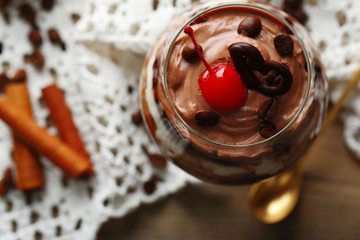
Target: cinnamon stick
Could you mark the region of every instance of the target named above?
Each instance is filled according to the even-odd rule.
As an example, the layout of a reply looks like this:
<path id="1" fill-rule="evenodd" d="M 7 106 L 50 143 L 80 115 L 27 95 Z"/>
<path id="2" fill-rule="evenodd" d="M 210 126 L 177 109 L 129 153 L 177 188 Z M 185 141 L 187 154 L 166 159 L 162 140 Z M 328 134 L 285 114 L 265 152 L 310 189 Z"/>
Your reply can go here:
<path id="1" fill-rule="evenodd" d="M 90 175 L 95 173 L 90 161 L 89 155 L 86 150 L 77 128 L 73 120 L 71 112 L 66 103 L 63 93 L 58 86 L 54 83 L 42 89 L 43 98 L 48 107 L 50 111 L 50 115 L 54 123 L 58 130 L 60 136 L 62 140 L 66 143 L 84 158 L 89 160 L 90 166 L 88 172 Z"/>
<path id="2" fill-rule="evenodd" d="M 6 97 L 0 97 L 0 118 L 11 127 L 16 136 L 25 142 L 39 153 L 43 154 L 45 156 L 53 163 L 64 171 L 69 177 L 76 178 L 84 174 L 90 167 L 89 161 L 80 155 L 66 144 L 56 137 L 48 133 L 45 129 L 41 127 L 24 111 L 19 108 Z"/>
<path id="3" fill-rule="evenodd" d="M 0 178 L 0 196 L 5 196 L 7 193 L 12 184 L 12 177 L 11 170 L 12 169 L 8 168 L 6 170 L 5 168 L 4 174 L 2 178 L 1 180 Z"/>
<path id="4" fill-rule="evenodd" d="M 17 189 L 24 191 L 39 189 L 44 187 L 45 183 L 40 162 L 37 157 L 35 153 L 25 144 L 18 139 L 13 135 L 13 159 L 15 164 L 16 172 L 16 185 Z M 4 91 L 10 101 L 14 103 L 18 107 L 25 111 L 32 118 L 32 109 L 28 90 L 26 82 L 27 75 L 24 70 L 19 70 L 15 75 L 13 79 L 8 82 L 4 87 Z"/>

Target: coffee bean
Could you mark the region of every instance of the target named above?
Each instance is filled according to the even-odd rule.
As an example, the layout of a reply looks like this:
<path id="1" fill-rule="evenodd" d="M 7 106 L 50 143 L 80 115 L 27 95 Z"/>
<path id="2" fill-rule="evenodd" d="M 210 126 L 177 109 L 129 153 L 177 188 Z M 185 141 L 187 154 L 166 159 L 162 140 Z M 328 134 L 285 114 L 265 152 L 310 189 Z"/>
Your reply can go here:
<path id="1" fill-rule="evenodd" d="M 257 37 L 260 33 L 262 28 L 262 24 L 259 18 L 251 16 L 252 17 L 247 17 L 242 20 L 239 25 L 238 28 L 237 32 L 246 36 L 253 38 Z"/>
<path id="2" fill-rule="evenodd" d="M 22 3 L 18 8 L 20 15 L 24 20 L 31 24 L 35 24 L 36 14 L 36 13 L 33 7 L 28 3 Z"/>
<path id="3" fill-rule="evenodd" d="M 197 124 L 203 126 L 211 126 L 216 125 L 220 118 L 219 114 L 213 111 L 207 110 L 201 110 L 196 113 L 195 118 Z"/>
<path id="4" fill-rule="evenodd" d="M 187 62 L 192 63 L 199 59 L 200 59 L 195 48 L 193 44 L 188 44 L 190 45 L 185 46 L 182 52 L 182 56 Z M 198 44 L 200 51 L 201 52 L 202 52 L 202 48 L 200 44 Z"/>
<path id="5" fill-rule="evenodd" d="M 135 125 L 139 125 L 143 123 L 143 120 L 141 115 L 141 111 L 139 110 L 137 111 L 134 113 L 133 113 L 131 117 L 132 121 Z"/>
<path id="6" fill-rule="evenodd" d="M 258 110 L 258 117 L 261 119 L 265 119 L 265 118 L 267 114 L 267 113 L 271 107 L 274 102 L 275 101 L 271 98 L 267 98 L 260 106 Z"/>
<path id="7" fill-rule="evenodd" d="M 149 155 L 149 159 L 152 165 L 159 168 L 164 168 L 167 164 L 167 160 L 165 156 L 161 154 L 155 153 Z"/>
<path id="8" fill-rule="evenodd" d="M 39 70 L 41 70 L 43 68 L 45 61 L 45 59 L 43 55 L 39 50 L 35 50 L 32 54 L 26 55 L 25 56 L 25 60 L 33 65 L 35 65 L 33 66 Z"/>
<path id="9" fill-rule="evenodd" d="M 150 195 L 155 192 L 155 191 L 157 187 L 157 179 L 153 177 L 152 178 L 145 182 L 143 186 L 143 188 L 146 194 L 149 195 Z"/>
<path id="10" fill-rule="evenodd" d="M 48 11 L 49 11 L 53 8 L 55 1 L 53 0 L 42 0 L 41 2 L 42 8 Z"/>
<path id="11" fill-rule="evenodd" d="M 10 0 L 0 0 L 0 10 L 2 10 L 10 4 Z"/>
<path id="12" fill-rule="evenodd" d="M 50 41 L 54 44 L 61 44 L 62 40 L 58 31 L 56 30 L 58 29 L 52 28 L 48 30 L 48 34 Z"/>
<path id="13" fill-rule="evenodd" d="M 268 138 L 272 136 L 276 133 L 276 128 L 274 124 L 272 122 L 268 121 L 262 121 L 260 124 L 260 133 L 264 138 Z"/>
<path id="14" fill-rule="evenodd" d="M 294 10 L 297 10 L 302 7 L 303 1 L 304 0 L 284 0 L 284 7 L 286 7 L 290 8 Z"/>
<path id="15" fill-rule="evenodd" d="M 274 45 L 279 55 L 283 57 L 291 55 L 293 51 L 294 45 L 292 38 L 287 34 L 279 33 L 274 39 Z"/>
<path id="16" fill-rule="evenodd" d="M 266 119 L 271 119 L 275 117 L 277 110 L 277 104 L 275 99 L 273 103 L 268 110 L 266 115 Z"/>
<path id="17" fill-rule="evenodd" d="M 308 18 L 308 15 L 303 11 L 305 10 L 300 9 L 296 11 L 292 14 L 300 23 L 305 24 Z"/>
<path id="18" fill-rule="evenodd" d="M 33 28 L 30 32 L 28 36 L 29 40 L 34 47 L 36 48 L 40 47 L 43 41 L 42 38 L 41 34 L 39 30 L 35 28 Z"/>
<path id="19" fill-rule="evenodd" d="M 282 77 L 279 73 L 275 71 L 271 71 L 265 78 L 266 83 L 271 86 L 275 86 L 281 83 L 282 79 Z"/>

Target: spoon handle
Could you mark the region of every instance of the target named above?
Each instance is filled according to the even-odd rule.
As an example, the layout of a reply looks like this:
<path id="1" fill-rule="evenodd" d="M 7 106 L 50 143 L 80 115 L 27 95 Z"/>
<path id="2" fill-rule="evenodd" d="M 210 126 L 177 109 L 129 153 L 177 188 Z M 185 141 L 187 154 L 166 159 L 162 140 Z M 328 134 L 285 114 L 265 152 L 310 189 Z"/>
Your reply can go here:
<path id="1" fill-rule="evenodd" d="M 360 79 L 360 65 L 353 73 L 346 85 L 339 100 L 331 107 L 326 116 L 318 136 L 313 143 L 310 148 L 301 159 L 298 160 L 291 168 L 286 171 L 276 175 L 271 178 L 259 182 L 252 185 L 249 194 L 250 205 L 252 212 L 257 219 L 265 223 L 276 223 L 281 221 L 289 215 L 299 200 L 303 166 L 305 161 L 314 149 L 325 132 L 336 118 L 341 108 L 345 103 L 348 97 L 356 87 Z M 280 184 L 284 185 L 289 184 L 289 177 L 298 180 L 298 182 L 292 184 L 298 185 L 298 195 L 294 197 L 291 201 L 281 205 L 281 209 L 277 209 L 277 211 L 280 215 L 275 216 L 274 214 L 269 216 L 267 211 L 262 211 L 265 205 L 269 206 L 275 202 L 279 196 L 275 196 L 275 198 L 269 197 L 265 203 L 264 201 L 262 191 L 267 188 L 267 192 L 274 192 Z M 290 189 L 286 189 L 287 193 L 289 193 Z M 259 206 L 259 199 L 262 204 Z"/>

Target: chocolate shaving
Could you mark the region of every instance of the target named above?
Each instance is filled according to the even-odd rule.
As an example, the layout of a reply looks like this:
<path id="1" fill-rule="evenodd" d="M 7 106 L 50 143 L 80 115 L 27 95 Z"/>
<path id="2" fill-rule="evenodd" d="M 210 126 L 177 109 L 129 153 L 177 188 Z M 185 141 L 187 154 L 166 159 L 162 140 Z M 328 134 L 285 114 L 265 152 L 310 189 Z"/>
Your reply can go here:
<path id="1" fill-rule="evenodd" d="M 249 36 L 247 37 L 253 38 L 257 37 L 260 33 L 262 29 L 262 24 L 259 18 L 257 17 L 251 16 L 243 19 L 239 24 L 237 32 L 242 35 Z"/>
<path id="2" fill-rule="evenodd" d="M 0 42 L 0 54 L 2 54 L 3 50 L 3 44 L 4 43 Z"/>
<path id="3" fill-rule="evenodd" d="M 196 124 L 203 126 L 212 126 L 217 124 L 220 118 L 220 115 L 214 111 L 208 110 L 201 110 L 196 113 L 195 118 Z"/>
<path id="4" fill-rule="evenodd" d="M 279 54 L 279 55 L 283 57 L 288 56 L 292 54 L 294 48 L 294 44 L 292 38 L 287 34 L 279 33 L 274 39 L 274 44 L 275 48 Z"/>

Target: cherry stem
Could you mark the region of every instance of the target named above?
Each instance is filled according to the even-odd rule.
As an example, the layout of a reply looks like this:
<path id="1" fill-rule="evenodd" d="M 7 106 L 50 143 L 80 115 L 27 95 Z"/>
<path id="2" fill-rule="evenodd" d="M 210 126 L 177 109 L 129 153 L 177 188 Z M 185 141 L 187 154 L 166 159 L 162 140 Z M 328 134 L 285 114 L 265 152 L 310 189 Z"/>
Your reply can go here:
<path id="1" fill-rule="evenodd" d="M 191 39 L 194 45 L 195 49 L 201 60 L 207 69 L 210 73 L 210 74 L 214 74 L 214 72 L 210 65 L 208 63 L 205 59 L 201 52 L 199 47 L 196 41 L 194 36 L 192 27 L 188 26 L 185 26 L 184 29 L 184 33 L 188 35 Z"/>

